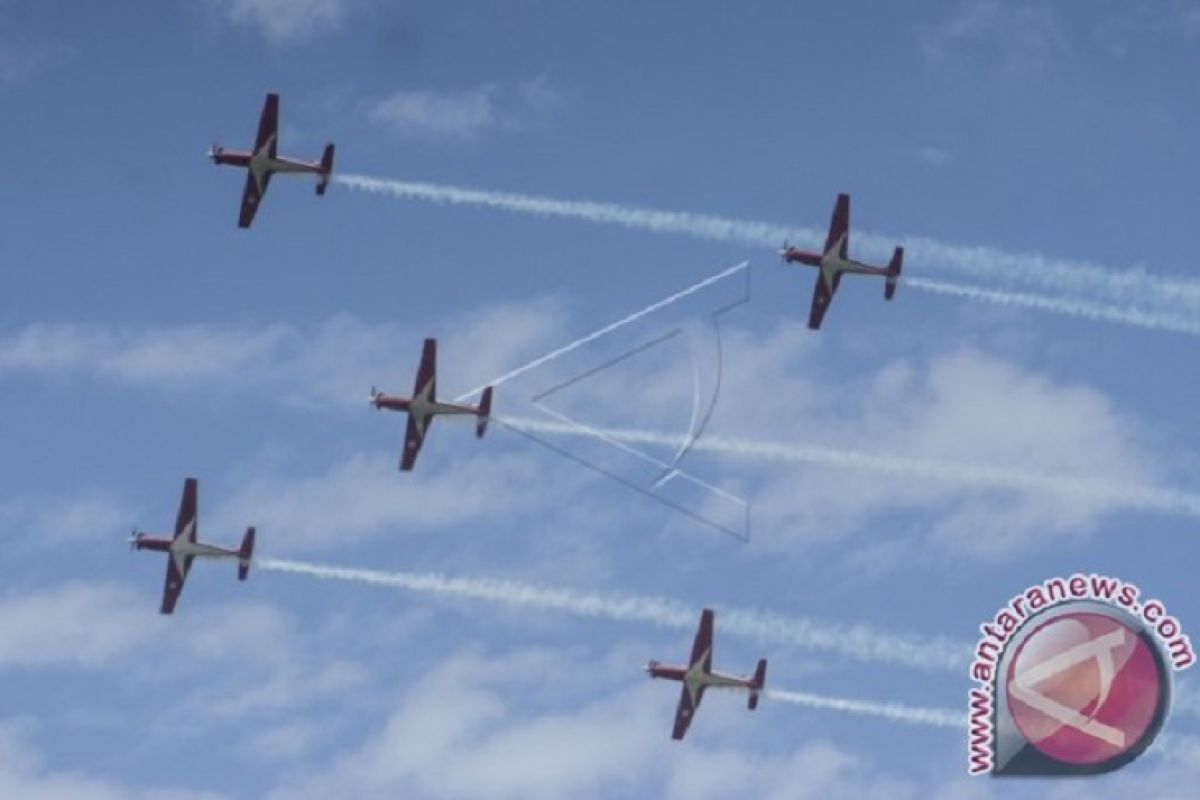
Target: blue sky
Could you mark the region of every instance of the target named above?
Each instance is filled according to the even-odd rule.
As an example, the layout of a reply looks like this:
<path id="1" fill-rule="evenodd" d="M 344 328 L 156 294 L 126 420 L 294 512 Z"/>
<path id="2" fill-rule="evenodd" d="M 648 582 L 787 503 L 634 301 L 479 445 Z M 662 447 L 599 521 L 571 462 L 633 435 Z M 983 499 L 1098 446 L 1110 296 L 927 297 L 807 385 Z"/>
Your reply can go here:
<path id="1" fill-rule="evenodd" d="M 364 193 L 342 183 L 318 200 L 307 181 L 276 180 L 250 232 L 235 228 L 242 175 L 202 158 L 209 143 L 248 147 L 265 91 L 282 94 L 281 151 L 309 159 L 334 140 L 343 173 L 824 228 L 836 193 L 853 195 L 852 244 L 926 237 L 907 257 L 905 275 L 1196 321 L 1193 224 L 1200 176 L 1195 95 L 1200 4 L 965 2 L 891 4 L 466 2 L 436 5 L 358 0 L 210 0 L 98 4 L 0 1 L 0 91 L 8 156 L 0 197 L 9 219 L 0 242 L 0 518 L 8 548 L 0 573 L 0 796 L 93 798 L 494 797 L 1020 797 L 1030 786 L 966 780 L 962 732 L 770 702 L 748 715 L 738 698 L 711 695 L 683 745 L 668 739 L 677 687 L 645 680 L 642 662 L 686 658 L 691 630 L 257 570 L 241 585 L 225 565 L 197 565 L 173 619 L 157 615 L 162 559 L 124 550 L 129 527 L 169 528 L 184 476 L 199 477 L 202 537 L 227 544 L 254 523 L 262 556 L 385 570 L 430 571 L 632 598 L 663 595 L 690 609 L 717 608 L 718 666 L 739 673 L 767 655 L 776 688 L 934 708 L 964 707 L 967 671 L 826 647 L 721 635 L 723 610 L 751 609 L 835 631 L 868 625 L 888 648 L 963 646 L 1011 595 L 1054 574 L 1096 570 L 1138 583 L 1190 627 L 1200 610 L 1188 564 L 1196 555 L 1195 335 L 949 297 L 902 285 L 892 304 L 873 281 L 847 279 L 819 334 L 804 329 L 813 278 L 759 246 Z M 752 507 L 752 541 L 742 545 L 498 426 L 479 443 L 465 426 L 437 421 L 414 474 L 396 472 L 403 419 L 366 408 L 368 387 L 408 391 L 423 336 L 441 339 L 440 393 L 450 397 L 743 260 L 751 263 L 752 299 L 722 319 L 724 370 L 711 435 L 785 447 L 812 445 L 941 467 L 921 474 L 694 451 L 684 462 L 689 474 L 744 498 Z M 693 351 L 710 392 L 712 340 L 683 337 L 576 386 L 561 407 L 601 425 L 678 433 L 690 414 Z M 530 417 L 536 390 L 676 327 L 702 331 L 708 311 L 741 289 L 728 282 L 497 390 L 497 414 Z M 1060 798 L 1195 786 L 1198 710 L 1185 675 L 1167 746 L 1111 777 L 1038 790 Z M 1122 296 L 1032 266 L 1031 256 L 1147 275 Z M 951 479 L 962 463 L 1040 477 L 1041 490 Z M 594 443 L 547 437 L 642 484 L 646 470 Z M 986 263 L 1016 256 L 989 275 L 969 274 L 944 253 L 945 246 L 987 246 Z M 1129 488 L 1161 488 L 1176 510 L 1135 507 Z M 703 513 L 722 511 L 676 482 L 665 495 Z M 1065 477 L 1102 488 L 1064 495 Z"/>

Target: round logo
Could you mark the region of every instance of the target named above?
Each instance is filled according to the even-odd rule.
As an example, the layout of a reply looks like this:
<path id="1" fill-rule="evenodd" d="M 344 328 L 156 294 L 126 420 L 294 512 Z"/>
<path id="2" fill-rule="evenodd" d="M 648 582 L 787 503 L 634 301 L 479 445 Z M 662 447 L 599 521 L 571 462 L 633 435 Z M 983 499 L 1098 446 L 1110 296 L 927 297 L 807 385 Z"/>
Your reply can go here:
<path id="1" fill-rule="evenodd" d="M 1027 636 L 1008 665 L 1005 688 L 1012 720 L 1028 743 L 1052 759 L 1069 765 L 1096 765 L 1140 752 L 1156 734 L 1169 687 L 1165 686 L 1160 654 L 1138 629 L 1109 614 L 1082 612 L 1060 614 L 1040 625 Z"/>

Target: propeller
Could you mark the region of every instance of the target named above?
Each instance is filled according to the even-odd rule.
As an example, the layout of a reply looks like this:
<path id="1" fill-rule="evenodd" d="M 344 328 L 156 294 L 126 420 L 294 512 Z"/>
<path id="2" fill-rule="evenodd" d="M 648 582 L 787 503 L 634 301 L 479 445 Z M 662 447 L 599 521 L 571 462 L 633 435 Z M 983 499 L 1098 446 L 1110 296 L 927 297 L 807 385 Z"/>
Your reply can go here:
<path id="1" fill-rule="evenodd" d="M 135 525 L 131 530 L 130 536 L 128 540 L 131 551 L 136 550 L 138 543 L 144 535 L 144 533 L 139 531 Z"/>
<path id="2" fill-rule="evenodd" d="M 786 260 L 787 255 L 791 248 L 789 243 L 787 239 L 785 239 L 781 248 L 778 253 L 782 259 Z"/>
<path id="3" fill-rule="evenodd" d="M 215 161 L 216 157 L 221 153 L 223 149 L 218 143 L 214 141 L 210 147 L 206 155 L 210 159 Z"/>
<path id="4" fill-rule="evenodd" d="M 370 391 L 369 404 L 375 404 L 377 399 L 380 394 L 375 386 L 372 386 Z"/>

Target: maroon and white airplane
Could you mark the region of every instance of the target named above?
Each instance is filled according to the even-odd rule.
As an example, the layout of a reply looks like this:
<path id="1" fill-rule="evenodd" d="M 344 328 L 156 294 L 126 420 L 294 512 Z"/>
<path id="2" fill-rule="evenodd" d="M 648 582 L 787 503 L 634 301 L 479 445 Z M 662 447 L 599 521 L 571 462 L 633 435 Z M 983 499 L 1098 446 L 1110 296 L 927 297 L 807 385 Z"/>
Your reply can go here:
<path id="1" fill-rule="evenodd" d="M 493 390 L 491 386 L 484 389 L 478 406 L 461 405 L 438 402 L 436 398 L 436 340 L 428 337 L 424 342 L 422 355 L 416 378 L 412 397 L 408 398 L 382 393 L 372 387 L 369 401 L 375 408 L 408 412 L 408 419 L 404 446 L 399 467 L 401 471 L 411 471 L 422 445 L 429 425 L 435 415 L 476 415 L 476 436 L 481 437 L 485 434 L 490 416 Z"/>
<path id="2" fill-rule="evenodd" d="M 196 557 L 216 559 L 236 559 L 238 563 L 238 580 L 244 581 L 247 577 L 253 554 L 255 539 L 255 528 L 248 526 L 239 549 L 234 550 L 207 544 L 197 541 L 198 516 L 197 511 L 197 481 L 193 478 L 186 478 L 173 538 L 157 538 L 135 529 L 129 541 L 132 549 L 168 553 L 167 568 L 160 613 L 171 614 L 184 585 L 193 561 Z"/>
<path id="3" fill-rule="evenodd" d="M 319 176 L 315 194 L 325 195 L 333 169 L 334 144 L 327 144 L 320 162 L 311 162 L 279 157 L 277 151 L 279 96 L 272 93 L 266 96 L 253 152 L 228 150 L 215 144 L 210 149 L 208 155 L 215 164 L 241 167 L 248 170 L 241 206 L 238 225 L 242 228 L 250 227 L 260 203 L 267 190 L 272 175 L 276 173 L 307 173 Z"/>
<path id="4" fill-rule="evenodd" d="M 883 276 L 886 280 L 884 296 L 887 301 L 893 298 L 901 271 L 903 256 L 903 247 L 896 247 L 888 267 L 871 266 L 848 258 L 850 197 L 846 194 L 838 194 L 824 248 L 820 254 L 788 246 L 787 242 L 779 252 L 785 263 L 799 263 L 818 268 L 819 272 L 813 295 L 808 327 L 814 330 L 818 329 L 844 274 L 849 273 Z"/>
<path id="5" fill-rule="evenodd" d="M 705 608 L 702 613 L 688 666 L 684 667 L 663 665 L 653 660 L 646 665 L 646 670 L 651 678 L 663 678 L 683 682 L 683 687 L 676 714 L 672 738 L 678 740 L 683 738 L 701 702 L 705 690 L 710 687 L 729 688 L 743 688 L 749 690 L 748 709 L 753 710 L 757 708 L 760 694 L 764 687 L 767 664 L 766 658 L 760 660 L 753 676 L 749 678 L 739 678 L 711 671 L 714 611 Z"/>

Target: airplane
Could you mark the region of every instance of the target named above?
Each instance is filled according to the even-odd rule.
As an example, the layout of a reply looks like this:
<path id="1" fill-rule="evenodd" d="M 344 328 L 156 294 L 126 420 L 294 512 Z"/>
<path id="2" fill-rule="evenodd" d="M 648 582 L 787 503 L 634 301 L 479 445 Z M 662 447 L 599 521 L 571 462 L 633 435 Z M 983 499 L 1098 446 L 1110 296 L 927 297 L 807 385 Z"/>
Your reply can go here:
<path id="1" fill-rule="evenodd" d="M 749 678 L 739 678 L 711 671 L 714 612 L 710 609 L 703 609 L 688 667 L 666 666 L 655 660 L 649 661 L 645 668 L 651 678 L 663 678 L 682 682 L 683 686 L 675 718 L 672 738 L 679 741 L 683 738 L 701 702 L 705 690 L 710 687 L 729 688 L 743 688 L 749 690 L 748 707 L 751 711 L 757 708 L 760 694 L 764 687 L 767 664 L 766 658 L 759 660 L 754 675 Z"/>
<path id="2" fill-rule="evenodd" d="M 884 294 L 886 301 L 893 298 L 901 272 L 904 249 L 897 246 L 887 267 L 872 266 L 848 258 L 850 197 L 844 193 L 838 195 L 823 252 L 817 253 L 789 246 L 786 241 L 779 253 L 785 263 L 799 263 L 818 268 L 819 272 L 813 295 L 808 327 L 815 330 L 819 328 L 830 303 L 839 286 L 842 276 L 846 273 L 877 275 L 886 278 Z"/>
<path id="3" fill-rule="evenodd" d="M 369 402 L 374 408 L 408 412 L 408 419 L 404 447 L 399 467 L 400 471 L 411 471 L 424 440 L 429 425 L 435 415 L 473 415 L 477 417 L 476 435 L 479 439 L 485 434 L 490 416 L 493 389 L 490 385 L 484 389 L 478 406 L 460 405 L 436 401 L 436 340 L 428 337 L 424 342 L 423 351 L 416 377 L 412 399 L 383 393 L 372 387 Z"/>
<path id="4" fill-rule="evenodd" d="M 227 165 L 246 168 L 248 172 L 243 194 L 238 224 L 239 228 L 249 228 L 253 220 L 262 198 L 266 192 L 272 175 L 278 173 L 308 173 L 318 175 L 316 194 L 322 197 L 326 192 L 333 169 L 334 144 L 327 144 L 319 163 L 285 158 L 277 156 L 279 98 L 277 94 L 271 93 L 266 96 L 253 152 L 228 150 L 215 143 L 206 155 L 217 165 Z"/>
<path id="5" fill-rule="evenodd" d="M 238 563 L 238 580 L 243 582 L 247 578 L 253 554 L 255 539 L 255 528 L 248 526 L 239 549 L 234 550 L 207 544 L 197 541 L 198 516 L 197 511 L 197 479 L 186 478 L 173 538 L 157 538 L 135 528 L 129 540 L 132 550 L 149 550 L 168 553 L 167 568 L 160 613 L 166 615 L 172 614 L 194 559 L 198 557 L 216 559 L 236 559 Z"/>

